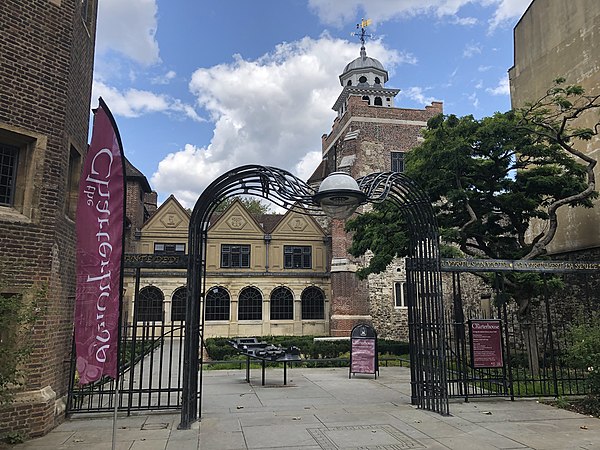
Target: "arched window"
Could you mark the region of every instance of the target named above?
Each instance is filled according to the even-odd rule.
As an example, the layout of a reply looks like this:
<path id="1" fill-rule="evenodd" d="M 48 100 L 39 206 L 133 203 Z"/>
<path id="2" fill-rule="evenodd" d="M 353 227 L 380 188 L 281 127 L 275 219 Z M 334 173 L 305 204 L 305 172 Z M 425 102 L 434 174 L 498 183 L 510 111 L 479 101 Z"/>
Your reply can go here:
<path id="1" fill-rule="evenodd" d="M 259 290 L 253 287 L 247 287 L 242 290 L 239 295 L 238 306 L 238 320 L 262 320 L 262 296 Z"/>
<path id="2" fill-rule="evenodd" d="M 377 106 L 382 106 L 382 98 L 380 97 L 375 97 L 374 101 L 374 105 Z"/>
<path id="3" fill-rule="evenodd" d="M 206 294 L 205 305 L 205 321 L 224 320 L 230 320 L 230 296 L 225 288 L 217 286 L 209 289 Z"/>
<path id="4" fill-rule="evenodd" d="M 186 313 L 187 289 L 184 285 L 174 291 L 171 298 L 171 322 L 184 322 Z"/>
<path id="5" fill-rule="evenodd" d="M 293 320 L 293 294 L 287 287 L 278 287 L 272 291 L 270 301 L 270 320 Z"/>
<path id="6" fill-rule="evenodd" d="M 138 294 L 137 303 L 138 301 L 137 310 L 137 322 L 163 321 L 163 306 L 164 296 L 162 291 L 156 287 L 152 286 L 148 286 L 141 289 Z"/>
<path id="7" fill-rule="evenodd" d="M 367 78 L 365 76 L 361 76 L 359 79 L 359 83 L 367 83 Z"/>
<path id="8" fill-rule="evenodd" d="M 375 77 L 375 84 L 381 84 L 381 82 L 379 77 Z"/>
<path id="9" fill-rule="evenodd" d="M 364 96 L 363 95 L 362 100 L 366 100 L 369 105 L 370 105 L 370 100 L 369 96 Z"/>
<path id="10" fill-rule="evenodd" d="M 352 86 L 352 80 L 348 80 L 347 82 L 347 86 Z"/>
<path id="11" fill-rule="evenodd" d="M 301 298 L 302 320 L 319 319 L 324 319 L 324 295 L 322 290 L 316 287 L 307 287 L 302 293 Z"/>

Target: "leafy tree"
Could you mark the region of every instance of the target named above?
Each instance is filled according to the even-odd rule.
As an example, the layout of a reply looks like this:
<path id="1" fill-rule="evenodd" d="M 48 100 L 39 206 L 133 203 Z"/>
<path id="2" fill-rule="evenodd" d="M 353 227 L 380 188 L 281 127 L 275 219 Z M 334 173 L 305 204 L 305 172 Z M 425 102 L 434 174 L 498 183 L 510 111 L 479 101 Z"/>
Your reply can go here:
<path id="1" fill-rule="evenodd" d="M 252 198 L 247 198 L 236 196 L 235 197 L 231 197 L 224 200 L 219 204 L 215 212 L 222 212 L 226 210 L 236 199 L 240 201 L 252 215 L 258 215 L 267 214 L 270 212 L 270 208 L 268 204 L 263 203 L 260 199 Z"/>
<path id="2" fill-rule="evenodd" d="M 599 134 L 600 121 L 592 128 L 578 128 L 572 124 L 575 120 L 600 108 L 600 95 L 588 96 L 580 86 L 564 85 L 565 79 L 558 79 L 543 97 L 521 109 L 500 113 L 478 120 L 471 116 L 460 117 L 440 115 L 431 119 L 424 133 L 424 143 L 407 154 L 405 173 L 420 184 L 433 203 L 444 246 L 442 252 L 444 256 L 455 255 L 504 259 L 532 259 L 543 257 L 557 230 L 557 210 L 562 207 L 592 207 L 596 197 L 594 169 L 597 160 L 575 148 L 578 141 L 589 141 Z M 406 256 L 406 239 L 400 211 L 387 203 L 375 206 L 374 210 L 348 222 L 346 230 L 355 232 L 350 253 L 357 257 L 370 250 L 374 253 L 370 265 L 359 271 L 361 278 L 384 270 L 394 257 Z M 530 319 L 531 307 L 530 301 L 541 293 L 545 286 L 540 277 L 529 274 L 512 274 L 507 280 L 507 290 L 518 303 L 520 319 L 523 323 Z M 549 280 L 556 287 L 557 280 Z"/>

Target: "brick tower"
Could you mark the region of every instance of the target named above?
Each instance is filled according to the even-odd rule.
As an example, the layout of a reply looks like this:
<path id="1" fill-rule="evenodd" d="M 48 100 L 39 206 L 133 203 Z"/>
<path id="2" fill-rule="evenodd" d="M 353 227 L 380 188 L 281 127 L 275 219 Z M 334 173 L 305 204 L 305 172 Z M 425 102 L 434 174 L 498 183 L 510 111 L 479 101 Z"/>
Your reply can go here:
<path id="1" fill-rule="evenodd" d="M 75 288 L 75 214 L 81 165 L 87 151 L 97 6 L 96 0 L 49 0 L 27 1 L 8 0 L 2 2 L 0 21 L 0 285 L 3 295 L 23 294 L 26 300 L 36 297 L 39 302 L 38 318 L 29 337 L 33 350 L 24 367 L 22 385 L 15 389 L 16 394 L 12 405 L 0 407 L 0 434 L 14 430 L 30 437 L 46 434 L 64 415 L 64 401 L 68 388 Z M 32 293 L 38 288 L 45 289 L 45 294 L 36 296 Z M 3 336 L 12 330 L 0 330 Z"/>
<path id="2" fill-rule="evenodd" d="M 349 63 L 339 77 L 343 89 L 332 108 L 338 113 L 330 132 L 322 136 L 322 147 L 323 161 L 308 181 L 313 185 L 318 185 L 326 176 L 335 171 L 344 171 L 356 178 L 375 172 L 394 171 L 403 171 L 404 154 L 420 143 L 422 130 L 429 119 L 443 112 L 441 102 L 434 102 L 423 109 L 394 108 L 394 98 L 401 90 L 384 87 L 389 75 L 379 60 L 367 56 L 363 38 L 359 57 Z M 365 322 L 373 324 L 381 337 L 401 338 L 404 332 L 399 330 L 397 321 L 406 322 L 406 311 L 395 302 L 395 282 L 402 282 L 403 264 L 399 264 L 383 275 L 361 282 L 355 274 L 357 269 L 364 261 L 355 259 L 347 253 L 352 237 L 344 231 L 344 220 L 333 220 L 331 224 L 332 248 L 331 279 L 331 336 L 348 336 L 353 326 L 358 323 Z"/>

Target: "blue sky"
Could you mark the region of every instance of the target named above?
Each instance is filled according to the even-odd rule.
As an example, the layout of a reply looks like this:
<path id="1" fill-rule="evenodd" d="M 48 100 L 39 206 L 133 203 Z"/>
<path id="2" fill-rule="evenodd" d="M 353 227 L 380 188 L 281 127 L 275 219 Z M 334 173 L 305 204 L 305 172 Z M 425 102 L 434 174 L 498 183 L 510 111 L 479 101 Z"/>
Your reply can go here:
<path id="1" fill-rule="evenodd" d="M 97 97 L 102 96 L 116 118 L 127 158 L 146 175 L 162 202 L 172 193 L 186 206 L 192 206 L 203 189 L 217 176 L 240 165 L 252 163 L 282 167 L 306 180 L 317 166 L 321 156 L 321 135 L 329 132 L 336 113 L 331 108 L 341 90 L 338 77 L 347 63 L 359 56 L 360 42 L 351 35 L 361 18 L 373 19 L 368 31 L 375 35 L 366 45 L 367 54 L 380 60 L 391 75 L 386 87 L 401 89 L 394 106 L 420 109 L 434 100 L 443 101 L 446 114 L 485 116 L 510 109 L 507 72 L 513 62 L 513 28 L 531 1 L 525 0 L 220 0 L 208 3 L 188 0 L 101 0 L 99 10 L 92 107 L 97 106 Z"/>

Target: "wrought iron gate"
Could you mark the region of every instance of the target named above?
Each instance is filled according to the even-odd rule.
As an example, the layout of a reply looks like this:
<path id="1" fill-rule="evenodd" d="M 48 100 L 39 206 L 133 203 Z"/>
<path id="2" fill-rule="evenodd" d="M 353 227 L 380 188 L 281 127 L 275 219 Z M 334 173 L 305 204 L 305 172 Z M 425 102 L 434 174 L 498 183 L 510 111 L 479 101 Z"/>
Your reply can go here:
<path id="1" fill-rule="evenodd" d="M 133 305 L 124 305 L 119 345 L 119 370 L 117 380 L 102 378 L 98 381 L 85 386 L 78 386 L 75 371 L 75 358 L 71 362 L 71 377 L 66 414 L 114 411 L 115 397 L 118 410 L 127 412 L 147 410 L 180 410 L 182 405 L 183 375 L 184 322 L 146 321 L 139 310 L 140 281 L 144 276 L 161 271 L 187 268 L 187 257 L 183 255 L 155 255 L 127 254 L 125 258 L 126 277 L 134 279 Z M 128 320 L 128 310 L 133 306 L 132 320 Z M 117 396 L 114 395 L 118 385 Z"/>
<path id="2" fill-rule="evenodd" d="M 446 310 L 447 377 L 450 397 L 467 399 L 477 397 L 558 397 L 586 394 L 585 378 L 586 372 L 570 363 L 566 350 L 571 346 L 569 329 L 572 325 L 585 324 L 592 312 L 600 309 L 597 294 L 600 262 L 476 260 L 442 260 L 442 271 L 447 272 L 445 282 L 451 285 L 451 298 L 446 298 L 447 303 L 452 303 Z M 506 272 L 539 272 L 544 284 L 543 292 L 533 305 L 532 320 L 524 321 L 518 317 L 518 309 L 515 304 L 504 300 L 504 279 Z M 500 324 L 499 337 L 501 345 L 502 364 L 495 367 L 478 367 L 475 361 L 474 349 L 479 345 L 468 329 L 475 320 Z M 495 277 L 494 287 L 487 293 L 473 289 L 473 272 L 486 272 Z M 550 276 L 561 276 L 564 289 L 552 292 L 547 283 Z M 535 351 L 528 351 L 528 346 L 535 346 Z"/>

